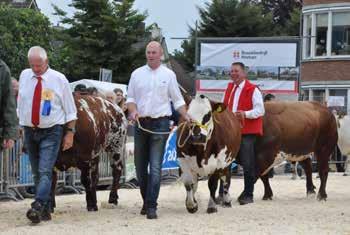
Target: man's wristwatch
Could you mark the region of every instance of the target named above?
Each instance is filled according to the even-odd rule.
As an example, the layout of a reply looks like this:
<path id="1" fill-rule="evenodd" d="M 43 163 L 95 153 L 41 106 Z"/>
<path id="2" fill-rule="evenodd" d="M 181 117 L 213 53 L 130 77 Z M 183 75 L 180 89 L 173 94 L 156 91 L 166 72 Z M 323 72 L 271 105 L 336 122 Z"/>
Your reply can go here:
<path id="1" fill-rule="evenodd" d="M 76 133 L 76 129 L 73 127 L 74 128 L 66 127 L 66 131 L 69 131 L 73 133 Z"/>

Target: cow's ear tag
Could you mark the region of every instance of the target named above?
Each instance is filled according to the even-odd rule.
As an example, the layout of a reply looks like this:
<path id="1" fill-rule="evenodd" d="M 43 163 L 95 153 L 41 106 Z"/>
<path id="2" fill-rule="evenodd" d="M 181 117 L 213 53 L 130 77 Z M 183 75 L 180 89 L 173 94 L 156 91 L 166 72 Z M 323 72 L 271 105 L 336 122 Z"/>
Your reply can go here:
<path id="1" fill-rule="evenodd" d="M 223 110 L 221 106 L 219 105 L 216 110 L 216 112 L 221 113 Z"/>

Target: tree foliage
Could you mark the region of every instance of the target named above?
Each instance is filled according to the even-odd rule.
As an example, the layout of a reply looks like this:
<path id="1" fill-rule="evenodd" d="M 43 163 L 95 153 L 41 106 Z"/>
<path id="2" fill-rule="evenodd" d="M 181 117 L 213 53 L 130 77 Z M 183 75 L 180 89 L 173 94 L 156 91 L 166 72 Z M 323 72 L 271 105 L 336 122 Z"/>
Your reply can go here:
<path id="1" fill-rule="evenodd" d="M 53 54 L 52 53 L 50 42 L 52 38 L 52 32 L 48 18 L 39 12 L 31 9 L 20 9 L 12 8 L 6 5 L 0 5 L 0 58 L 5 61 L 11 70 L 12 75 L 17 78 L 18 78 L 21 71 L 28 66 L 27 55 L 29 48 L 35 45 L 39 45 L 47 49 L 49 55 Z"/>
<path id="2" fill-rule="evenodd" d="M 113 70 L 113 77 L 115 82 L 121 82 L 126 83 L 129 75 L 132 70 L 144 62 L 144 47 L 136 48 L 131 46 L 145 38 L 146 33 L 143 22 L 146 18 L 146 14 L 141 14 L 131 8 L 135 0 L 124 0 L 120 3 L 111 2 L 108 0 L 73 0 L 71 4 L 76 10 L 72 18 L 67 17 L 66 13 L 55 7 L 57 15 L 61 16 L 61 23 L 69 27 L 62 30 L 61 39 L 63 42 L 62 49 L 69 52 L 66 54 L 65 61 L 67 61 L 66 72 L 73 80 L 88 78 L 97 79 L 99 75 L 99 68 L 105 68 Z"/>
<path id="3" fill-rule="evenodd" d="M 292 0 L 261 0 L 261 4 L 263 7 L 265 13 L 267 12 L 271 12 L 273 16 L 273 22 L 277 25 L 281 26 L 285 26 L 291 23 L 288 21 L 293 20 L 293 15 L 295 15 L 296 11 L 300 10 L 302 6 L 302 1 Z"/>

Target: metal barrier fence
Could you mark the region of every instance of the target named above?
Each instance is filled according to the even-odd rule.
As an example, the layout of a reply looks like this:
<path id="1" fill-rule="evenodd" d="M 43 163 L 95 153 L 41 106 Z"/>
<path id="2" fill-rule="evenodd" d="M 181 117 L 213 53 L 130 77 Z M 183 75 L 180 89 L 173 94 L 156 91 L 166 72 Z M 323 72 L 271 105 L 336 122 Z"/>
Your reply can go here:
<path id="1" fill-rule="evenodd" d="M 23 140 L 19 139 L 15 144 L 13 149 L 0 152 L 0 199 L 10 199 L 14 200 L 23 199 L 23 188 L 34 185 L 30 164 L 28 155 L 22 153 Z M 80 170 L 76 169 L 71 169 L 65 172 L 59 172 L 57 186 L 58 190 L 69 190 L 70 192 L 81 193 L 85 189 L 81 186 L 80 179 Z M 100 156 L 99 171 L 99 185 L 110 185 L 112 182 L 111 156 L 105 153 Z M 124 143 L 122 153 L 123 170 L 121 179 L 121 183 L 125 183 L 126 175 L 126 149 Z M 179 175 L 176 169 L 174 172 L 170 171 L 163 171 L 163 181 L 170 181 Z M 340 158 L 328 161 L 331 164 L 346 164 L 346 159 Z M 313 166 L 315 162 L 313 158 Z"/>
<path id="2" fill-rule="evenodd" d="M 15 142 L 15 147 L 9 150 L 0 151 L 0 199 L 8 199 L 17 201 L 19 199 L 24 199 L 23 194 L 25 194 L 25 187 L 34 186 L 34 183 L 28 154 L 22 153 L 23 141 L 24 140 L 20 139 Z M 78 193 L 82 193 L 84 190 L 80 183 L 80 170 L 76 169 L 70 169 L 65 172 L 58 172 L 57 189 L 61 191 L 68 191 Z M 99 172 L 99 182 L 102 184 L 107 185 L 111 184 L 112 180 L 111 158 L 105 153 L 100 157 Z M 125 163 L 125 149 L 124 147 L 122 158 L 124 165 Z M 125 174 L 123 171 L 122 174 L 121 180 L 123 183 Z"/>

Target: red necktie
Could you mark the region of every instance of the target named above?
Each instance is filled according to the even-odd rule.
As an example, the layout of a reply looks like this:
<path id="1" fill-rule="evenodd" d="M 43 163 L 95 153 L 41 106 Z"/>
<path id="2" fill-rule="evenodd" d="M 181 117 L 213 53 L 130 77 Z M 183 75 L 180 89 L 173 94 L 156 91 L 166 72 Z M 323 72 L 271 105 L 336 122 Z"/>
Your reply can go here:
<path id="1" fill-rule="evenodd" d="M 41 77 L 37 77 L 37 83 L 34 91 L 32 107 L 32 122 L 35 127 L 39 125 L 40 117 L 40 106 L 41 102 L 42 84 L 42 79 Z"/>
<path id="2" fill-rule="evenodd" d="M 233 110 L 234 97 L 237 89 L 238 87 L 238 85 L 235 85 L 235 86 L 229 97 L 228 106 L 231 111 Z"/>

